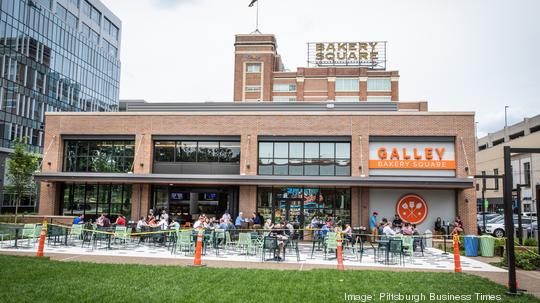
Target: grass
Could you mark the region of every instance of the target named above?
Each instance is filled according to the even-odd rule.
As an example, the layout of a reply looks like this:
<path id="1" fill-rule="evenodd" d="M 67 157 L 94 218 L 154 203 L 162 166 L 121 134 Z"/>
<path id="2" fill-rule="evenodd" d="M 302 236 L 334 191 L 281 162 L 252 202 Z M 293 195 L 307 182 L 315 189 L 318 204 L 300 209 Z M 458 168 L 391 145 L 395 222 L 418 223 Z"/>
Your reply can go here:
<path id="1" fill-rule="evenodd" d="M 463 295 L 472 295 L 472 302 L 476 302 L 474 294 L 479 293 L 502 296 L 502 300 L 496 302 L 540 302 L 531 296 L 524 296 L 514 299 L 504 296 L 505 288 L 482 278 L 465 274 L 374 271 L 364 271 L 354 270 L 341 272 L 333 270 L 289 271 L 242 269 L 194 268 L 174 266 L 130 265 L 114 264 L 101 264 L 78 262 L 64 262 L 33 258 L 0 255 L 0 302 L 259 302 L 343 302 L 345 294 L 365 295 L 370 294 L 375 296 L 374 302 L 379 301 L 379 293 L 424 294 L 429 298 L 429 293 Z M 454 299 L 445 302 L 457 302 Z"/>

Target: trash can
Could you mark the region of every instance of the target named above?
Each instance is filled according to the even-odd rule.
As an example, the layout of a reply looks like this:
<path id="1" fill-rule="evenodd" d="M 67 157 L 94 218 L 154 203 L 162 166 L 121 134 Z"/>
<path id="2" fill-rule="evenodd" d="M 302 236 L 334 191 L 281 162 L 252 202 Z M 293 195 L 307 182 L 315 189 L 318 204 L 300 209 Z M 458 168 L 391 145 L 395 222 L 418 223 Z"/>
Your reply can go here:
<path id="1" fill-rule="evenodd" d="M 469 257 L 474 257 L 478 256 L 478 236 L 468 235 L 464 237 L 464 239 L 465 255 Z"/>
<path id="2" fill-rule="evenodd" d="M 480 247 L 481 255 L 487 257 L 493 257 L 494 255 L 494 250 L 495 238 L 489 235 L 482 235 L 480 238 Z"/>

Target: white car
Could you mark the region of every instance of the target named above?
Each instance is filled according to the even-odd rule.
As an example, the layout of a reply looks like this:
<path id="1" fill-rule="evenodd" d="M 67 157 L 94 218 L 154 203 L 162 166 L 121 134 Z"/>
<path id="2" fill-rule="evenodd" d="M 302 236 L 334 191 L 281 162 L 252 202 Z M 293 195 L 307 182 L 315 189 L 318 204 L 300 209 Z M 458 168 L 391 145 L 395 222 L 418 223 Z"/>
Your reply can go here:
<path id="1" fill-rule="evenodd" d="M 504 237 L 506 233 L 505 230 L 504 218 L 500 218 L 499 220 L 493 221 L 487 224 L 486 225 L 486 233 L 491 234 L 496 237 L 500 238 Z M 535 220 L 534 222 L 531 217 L 522 217 L 522 229 L 525 230 L 529 229 L 532 224 L 533 226 L 537 224 Z M 517 221 L 517 216 L 514 216 L 514 227 L 517 231 L 518 225 Z"/>

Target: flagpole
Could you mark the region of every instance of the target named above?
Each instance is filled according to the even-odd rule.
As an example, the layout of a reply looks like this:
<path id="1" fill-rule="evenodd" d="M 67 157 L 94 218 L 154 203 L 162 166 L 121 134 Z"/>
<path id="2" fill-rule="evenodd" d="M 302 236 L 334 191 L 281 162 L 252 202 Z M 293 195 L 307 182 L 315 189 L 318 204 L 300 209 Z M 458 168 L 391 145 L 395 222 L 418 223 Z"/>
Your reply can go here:
<path id="1" fill-rule="evenodd" d="M 256 16 L 256 31 L 258 31 L 258 27 L 259 11 L 259 1 L 257 1 Z"/>

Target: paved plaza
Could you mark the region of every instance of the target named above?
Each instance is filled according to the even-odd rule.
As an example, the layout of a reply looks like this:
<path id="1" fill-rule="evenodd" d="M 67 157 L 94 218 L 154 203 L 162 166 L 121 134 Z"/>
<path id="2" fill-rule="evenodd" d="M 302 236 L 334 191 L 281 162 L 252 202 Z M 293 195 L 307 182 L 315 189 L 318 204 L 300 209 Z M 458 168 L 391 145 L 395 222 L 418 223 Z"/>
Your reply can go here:
<path id="1" fill-rule="evenodd" d="M 276 264 L 273 268 L 282 267 L 287 268 L 292 265 L 300 265 L 312 267 L 322 267 L 337 266 L 337 261 L 333 252 L 329 252 L 325 257 L 324 250 L 316 248 L 312 254 L 312 243 L 300 243 L 298 257 L 294 249 L 288 247 L 285 260 L 279 262 L 272 259 L 271 255 L 267 253 L 263 262 L 260 252 L 256 254 L 232 247 L 217 250 L 213 248 L 208 248 L 202 257 L 203 261 L 210 261 L 214 264 L 234 262 Z M 399 257 L 391 258 L 386 263 L 384 256 L 375 257 L 376 250 L 367 243 L 361 262 L 359 259 L 359 255 L 350 248 L 344 248 L 343 253 L 344 265 L 349 268 L 377 268 L 421 270 L 454 271 L 454 259 L 451 253 L 445 254 L 440 250 L 433 248 L 425 248 L 423 256 L 419 250 L 415 252 L 414 257 L 405 256 L 400 263 Z M 70 242 L 70 245 L 56 244 L 47 243 L 44 250 L 46 255 L 51 253 L 57 255 L 65 254 L 71 256 L 98 256 L 110 258 L 151 258 L 188 261 L 193 259 L 193 253 L 185 252 L 177 252 L 172 255 L 170 247 L 145 243 L 140 244 L 136 241 L 129 243 L 125 246 L 121 244 L 112 244 L 110 249 L 104 244 L 95 248 L 87 247 L 81 247 L 81 241 Z M 502 269 L 461 255 L 461 267 L 464 272 L 480 271 L 485 272 L 507 272 Z M 28 246 L 27 243 L 21 242 L 18 249 L 8 248 L 12 243 L 5 241 L 2 246 L 0 252 L 33 253 L 37 251 L 37 246 Z"/>

